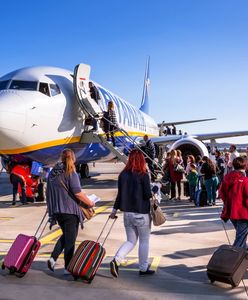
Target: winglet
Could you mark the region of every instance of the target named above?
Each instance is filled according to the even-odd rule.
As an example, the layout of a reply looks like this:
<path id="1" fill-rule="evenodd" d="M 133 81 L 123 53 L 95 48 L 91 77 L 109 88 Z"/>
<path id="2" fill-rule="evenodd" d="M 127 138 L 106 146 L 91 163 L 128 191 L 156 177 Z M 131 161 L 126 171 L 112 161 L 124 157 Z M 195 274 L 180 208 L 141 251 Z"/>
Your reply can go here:
<path id="1" fill-rule="evenodd" d="M 143 92 L 141 105 L 140 110 L 145 113 L 148 114 L 149 114 L 149 103 L 148 90 L 150 82 L 149 73 L 150 56 L 148 56 L 146 67 L 144 81 Z"/>

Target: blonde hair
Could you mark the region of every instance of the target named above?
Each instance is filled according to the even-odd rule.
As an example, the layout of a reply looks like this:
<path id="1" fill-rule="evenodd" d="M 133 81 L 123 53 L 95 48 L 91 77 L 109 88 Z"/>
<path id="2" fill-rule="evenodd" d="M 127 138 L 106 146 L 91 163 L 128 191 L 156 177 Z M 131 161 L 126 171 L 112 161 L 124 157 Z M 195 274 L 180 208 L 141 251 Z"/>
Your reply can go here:
<path id="1" fill-rule="evenodd" d="M 73 150 L 67 148 L 63 150 L 61 156 L 61 160 L 65 165 L 66 176 L 67 174 L 68 176 L 74 172 L 75 172 L 75 163 L 76 159 Z"/>

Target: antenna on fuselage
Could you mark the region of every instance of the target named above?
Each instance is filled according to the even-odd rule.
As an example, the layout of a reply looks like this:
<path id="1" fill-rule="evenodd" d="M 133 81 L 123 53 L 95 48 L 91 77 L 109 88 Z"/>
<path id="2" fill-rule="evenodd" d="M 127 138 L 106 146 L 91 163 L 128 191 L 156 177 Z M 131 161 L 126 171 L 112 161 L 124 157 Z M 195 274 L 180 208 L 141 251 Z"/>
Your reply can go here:
<path id="1" fill-rule="evenodd" d="M 150 83 L 150 73 L 149 69 L 150 61 L 150 56 L 148 56 L 146 65 L 144 81 L 143 91 L 142 100 L 140 108 L 141 111 L 147 114 L 149 114 L 149 96 L 148 91 Z"/>

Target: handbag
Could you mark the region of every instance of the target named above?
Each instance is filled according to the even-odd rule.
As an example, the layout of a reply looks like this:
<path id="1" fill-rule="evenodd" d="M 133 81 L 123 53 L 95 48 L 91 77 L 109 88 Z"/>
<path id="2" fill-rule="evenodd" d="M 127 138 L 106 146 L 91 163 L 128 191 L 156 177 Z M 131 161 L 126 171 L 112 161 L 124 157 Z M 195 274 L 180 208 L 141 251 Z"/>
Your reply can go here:
<path id="1" fill-rule="evenodd" d="M 174 167 L 174 171 L 180 173 L 184 173 L 185 172 L 184 167 L 180 164 L 175 164 Z"/>
<path id="2" fill-rule="evenodd" d="M 77 199 L 74 195 L 67 187 L 64 182 L 60 179 L 60 182 L 61 184 L 74 200 L 78 205 L 85 218 L 88 220 L 92 218 L 95 214 L 95 210 L 92 208 L 87 207 L 87 205 L 83 203 L 83 202 Z"/>
<path id="3" fill-rule="evenodd" d="M 159 226 L 165 223 L 166 219 L 165 215 L 160 207 L 158 202 L 155 198 L 154 195 L 151 201 L 151 215 L 154 227 L 155 226 Z"/>
<path id="4" fill-rule="evenodd" d="M 79 203 L 79 207 L 83 214 L 86 219 L 89 220 L 95 215 L 95 210 L 92 208 L 87 208 L 83 206 Z"/>

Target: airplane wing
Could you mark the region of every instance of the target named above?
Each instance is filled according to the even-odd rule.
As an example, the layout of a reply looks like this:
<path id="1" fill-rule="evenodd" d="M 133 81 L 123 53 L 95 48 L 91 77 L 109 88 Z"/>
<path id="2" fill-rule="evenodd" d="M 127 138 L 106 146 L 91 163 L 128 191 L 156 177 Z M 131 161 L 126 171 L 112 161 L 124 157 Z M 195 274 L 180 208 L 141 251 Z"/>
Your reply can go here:
<path id="1" fill-rule="evenodd" d="M 212 133 L 202 134 L 182 135 L 170 135 L 155 137 L 151 137 L 151 139 L 154 143 L 159 144 L 169 144 L 174 142 L 180 139 L 182 139 L 186 137 L 190 137 L 195 138 L 202 141 L 207 140 L 212 140 L 224 138 L 235 137 L 240 136 L 244 136 L 248 135 L 248 131 L 236 131 L 232 132 Z"/>
<path id="2" fill-rule="evenodd" d="M 158 124 L 158 127 L 165 126 L 177 125 L 184 124 L 192 123 L 201 122 L 216 120 L 216 118 L 208 118 L 210 119 L 206 119 L 190 120 L 184 121 L 170 122 L 166 122 L 162 121 L 164 122 Z"/>

